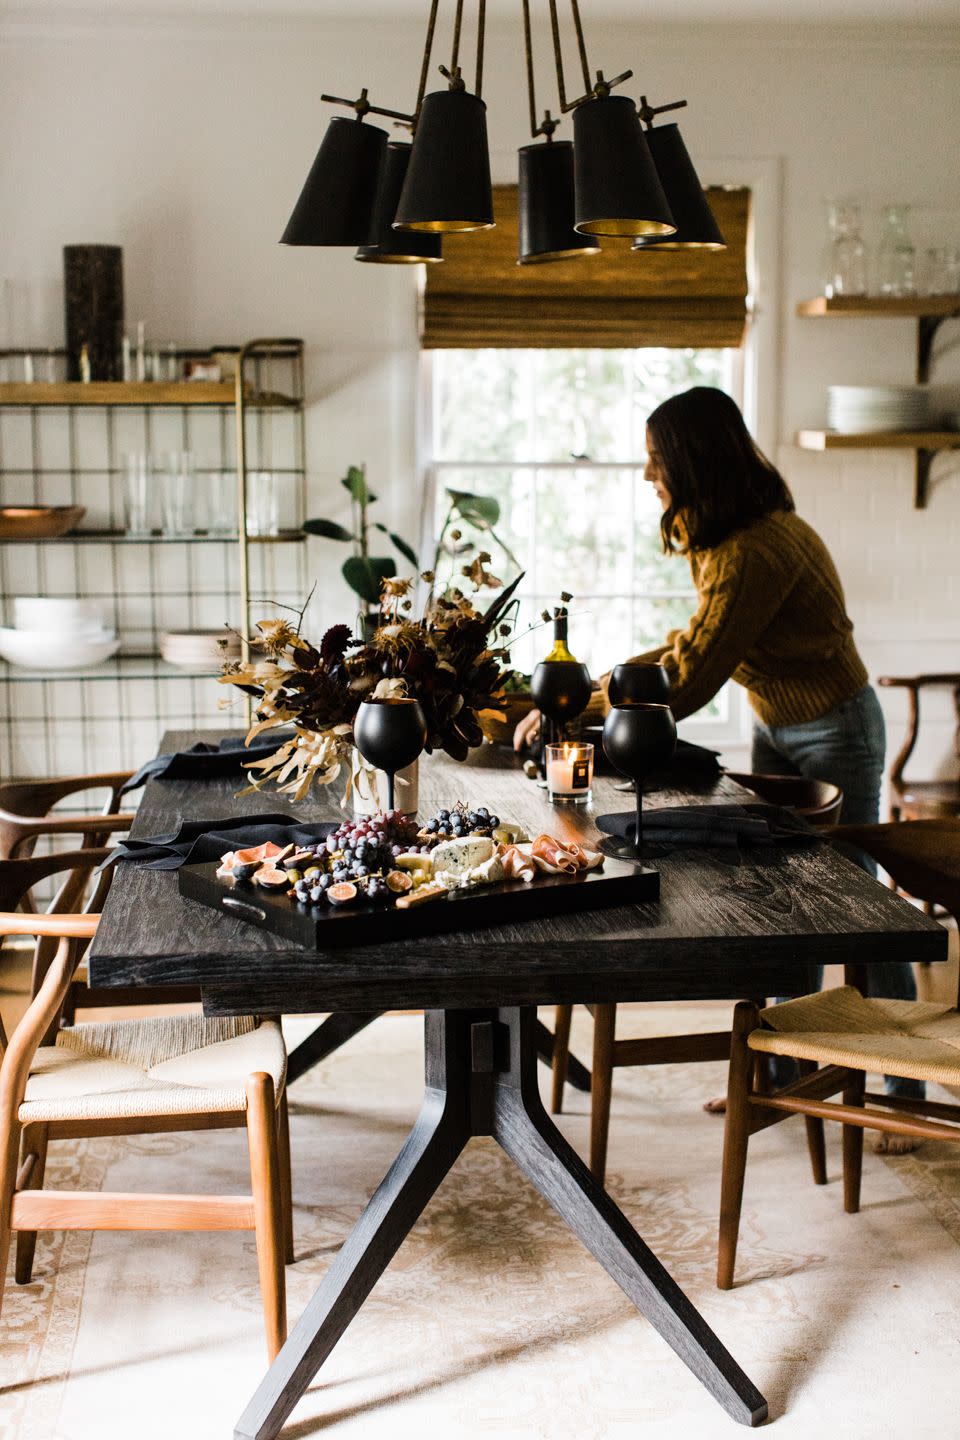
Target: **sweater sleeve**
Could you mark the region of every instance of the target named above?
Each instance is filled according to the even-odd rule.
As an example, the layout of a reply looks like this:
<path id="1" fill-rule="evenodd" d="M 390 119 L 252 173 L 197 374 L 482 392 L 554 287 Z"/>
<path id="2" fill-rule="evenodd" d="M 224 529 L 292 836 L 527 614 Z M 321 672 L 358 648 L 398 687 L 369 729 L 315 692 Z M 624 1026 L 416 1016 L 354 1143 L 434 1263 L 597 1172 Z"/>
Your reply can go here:
<path id="1" fill-rule="evenodd" d="M 686 630 L 670 637 L 672 645 L 659 657 L 671 676 L 671 707 L 677 720 L 685 718 L 705 706 L 731 677 L 784 602 L 783 579 L 764 556 L 754 549 L 741 546 L 704 556 L 698 579 L 699 605 Z"/>

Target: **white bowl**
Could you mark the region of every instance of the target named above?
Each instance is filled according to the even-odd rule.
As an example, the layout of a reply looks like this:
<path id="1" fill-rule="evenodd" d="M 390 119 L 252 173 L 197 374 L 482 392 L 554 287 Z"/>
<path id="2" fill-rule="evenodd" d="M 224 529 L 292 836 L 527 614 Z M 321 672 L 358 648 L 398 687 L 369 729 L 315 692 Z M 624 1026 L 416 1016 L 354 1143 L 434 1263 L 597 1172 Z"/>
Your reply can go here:
<path id="1" fill-rule="evenodd" d="M 95 637 L 70 633 L 25 631 L 18 629 L 0 629 L 0 656 L 12 664 L 30 669 L 49 671 L 79 669 L 97 664 L 115 654 L 121 644 L 118 636 L 105 631 Z"/>
<path id="2" fill-rule="evenodd" d="M 14 624 L 17 630 L 31 632 L 73 632 L 94 630 L 105 631 L 107 624 L 103 602 L 72 597 L 19 597 L 13 599 Z"/>

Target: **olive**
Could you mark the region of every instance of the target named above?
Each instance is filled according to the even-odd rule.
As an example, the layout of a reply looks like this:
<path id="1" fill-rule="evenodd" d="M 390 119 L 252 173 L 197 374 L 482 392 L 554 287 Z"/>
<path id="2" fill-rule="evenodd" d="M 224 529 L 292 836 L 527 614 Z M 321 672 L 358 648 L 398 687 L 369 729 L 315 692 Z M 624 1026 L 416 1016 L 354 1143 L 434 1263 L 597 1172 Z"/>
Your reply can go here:
<path id="1" fill-rule="evenodd" d="M 292 884 L 296 884 L 302 877 L 301 871 L 295 868 L 287 868 L 286 873 L 287 880 Z"/>

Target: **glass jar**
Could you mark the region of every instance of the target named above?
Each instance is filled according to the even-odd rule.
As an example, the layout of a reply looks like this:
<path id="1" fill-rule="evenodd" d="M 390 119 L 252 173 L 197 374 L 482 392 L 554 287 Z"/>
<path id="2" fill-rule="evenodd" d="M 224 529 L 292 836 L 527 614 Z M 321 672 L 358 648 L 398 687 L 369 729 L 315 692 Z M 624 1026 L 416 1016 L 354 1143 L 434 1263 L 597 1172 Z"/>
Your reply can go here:
<path id="1" fill-rule="evenodd" d="M 866 256 L 861 231 L 861 207 L 848 202 L 834 202 L 829 205 L 828 216 L 830 235 L 824 258 L 823 292 L 827 297 L 864 295 L 867 289 Z"/>
<path id="2" fill-rule="evenodd" d="M 923 278 L 923 293 L 930 296 L 945 295 L 954 295 L 960 292 L 960 247 L 937 247 L 927 250 Z"/>
<path id="3" fill-rule="evenodd" d="M 916 294 L 915 249 L 907 229 L 910 207 L 905 205 L 889 205 L 883 210 L 883 222 L 877 255 L 878 287 L 880 295 L 895 296 L 910 296 Z"/>

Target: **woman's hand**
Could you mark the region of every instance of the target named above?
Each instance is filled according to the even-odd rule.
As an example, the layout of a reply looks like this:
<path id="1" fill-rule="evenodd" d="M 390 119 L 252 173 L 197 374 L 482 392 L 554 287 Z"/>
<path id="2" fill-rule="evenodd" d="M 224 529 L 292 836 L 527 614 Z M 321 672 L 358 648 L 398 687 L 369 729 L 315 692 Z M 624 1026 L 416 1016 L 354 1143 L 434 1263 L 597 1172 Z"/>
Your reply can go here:
<path id="1" fill-rule="evenodd" d="M 526 748 L 532 748 L 539 738 L 540 733 L 541 719 L 539 710 L 533 709 L 518 724 L 515 729 L 513 739 L 513 749 L 518 752 Z"/>

